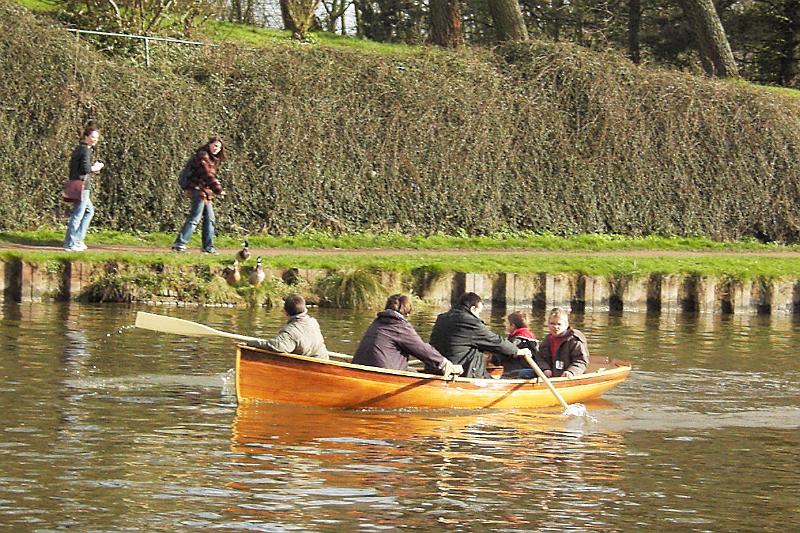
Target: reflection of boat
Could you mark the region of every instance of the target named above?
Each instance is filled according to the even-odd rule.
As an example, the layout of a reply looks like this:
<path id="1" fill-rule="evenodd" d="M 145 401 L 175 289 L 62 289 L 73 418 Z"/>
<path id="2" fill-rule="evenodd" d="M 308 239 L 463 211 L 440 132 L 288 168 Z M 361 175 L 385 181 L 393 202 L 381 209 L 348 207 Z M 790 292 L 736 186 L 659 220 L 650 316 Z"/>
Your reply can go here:
<path id="1" fill-rule="evenodd" d="M 537 380 L 509 380 L 458 378 L 451 380 L 423 373 L 389 370 L 336 361 L 328 361 L 296 355 L 274 353 L 240 344 L 237 348 L 236 369 L 236 389 L 239 402 L 262 401 L 276 403 L 339 408 L 540 408 L 560 405 L 558 401 L 545 385 Z M 586 374 L 573 378 L 555 378 L 551 381 L 568 403 L 580 402 L 597 397 L 625 380 L 631 371 L 630 366 L 617 362 L 594 362 Z"/>
<path id="2" fill-rule="evenodd" d="M 429 411 L 411 410 L 402 412 L 374 410 L 368 411 L 345 410 L 332 418 L 328 409 L 288 405 L 267 404 L 260 402 L 246 402 L 238 405 L 232 427 L 233 444 L 242 451 L 249 446 L 265 443 L 275 445 L 298 445 L 306 443 L 325 441 L 332 446 L 335 441 L 345 444 L 355 441 L 376 443 L 442 435 L 457 436 L 466 428 L 484 422 L 491 414 L 506 414 L 498 411 Z"/>

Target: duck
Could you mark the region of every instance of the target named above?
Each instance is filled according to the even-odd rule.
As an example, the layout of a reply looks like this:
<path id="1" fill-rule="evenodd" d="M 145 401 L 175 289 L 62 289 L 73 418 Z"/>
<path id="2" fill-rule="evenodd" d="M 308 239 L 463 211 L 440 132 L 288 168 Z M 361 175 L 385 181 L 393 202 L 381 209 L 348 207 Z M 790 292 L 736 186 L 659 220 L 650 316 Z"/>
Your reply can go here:
<path id="1" fill-rule="evenodd" d="M 256 266 L 251 272 L 249 278 L 250 284 L 257 287 L 265 280 L 266 275 L 263 269 L 262 264 L 262 257 L 258 256 L 256 262 Z"/>
<path id="2" fill-rule="evenodd" d="M 249 244 L 247 240 L 243 241 L 243 245 L 242 249 L 237 252 L 235 258 L 240 262 L 245 262 L 251 255 L 249 248 Z"/>
<path id="3" fill-rule="evenodd" d="M 236 285 L 240 281 L 241 277 L 238 260 L 234 260 L 233 264 L 225 267 L 222 272 L 223 278 L 231 285 Z"/>

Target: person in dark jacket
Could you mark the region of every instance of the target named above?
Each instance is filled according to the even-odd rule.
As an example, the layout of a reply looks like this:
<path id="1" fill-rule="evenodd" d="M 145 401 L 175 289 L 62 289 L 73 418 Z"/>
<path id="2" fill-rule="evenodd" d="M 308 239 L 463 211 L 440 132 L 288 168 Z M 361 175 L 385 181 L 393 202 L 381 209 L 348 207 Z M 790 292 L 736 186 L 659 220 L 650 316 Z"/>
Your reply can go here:
<path id="1" fill-rule="evenodd" d="M 93 147 L 98 143 L 100 135 L 99 129 L 90 125 L 84 129 L 80 143 L 73 151 L 69 163 L 69 180 L 80 180 L 84 182 L 81 200 L 74 203 L 67 226 L 64 244 L 64 250 L 79 252 L 88 249 L 84 241 L 94 213 L 94 207 L 90 197 L 91 177 L 98 174 L 104 165 L 100 162 L 93 162 Z"/>
<path id="2" fill-rule="evenodd" d="M 537 354 L 539 342 L 535 335 L 529 328 L 527 314 L 522 311 L 514 311 L 507 316 L 507 322 L 506 331 L 508 335 L 507 339 L 519 348 L 528 348 L 532 354 Z M 524 357 L 499 355 L 492 355 L 492 363 L 496 365 L 502 365 L 503 369 L 503 378 L 516 378 L 529 379 L 535 376 L 534 371 L 528 364 Z"/>
<path id="3" fill-rule="evenodd" d="M 589 363 L 589 352 L 586 338 L 583 333 L 569 326 L 569 313 L 563 308 L 553 308 L 548 315 L 548 327 L 549 333 L 544 339 L 535 357 L 535 361 L 547 377 L 571 377 L 580 375 L 584 373 Z"/>
<path id="4" fill-rule="evenodd" d="M 225 192 L 217 177 L 218 170 L 225 158 L 225 151 L 222 139 L 216 136 L 210 138 L 206 144 L 197 149 L 190 162 L 191 174 L 189 178 L 189 186 L 184 192 L 191 197 L 191 206 L 188 216 L 171 249 L 177 252 L 184 252 L 189 241 L 202 217 L 203 221 L 202 230 L 202 246 L 205 253 L 213 254 L 217 253 L 213 243 L 214 238 L 215 218 L 213 207 L 213 200 L 215 196 L 225 197 Z"/>
<path id="5" fill-rule="evenodd" d="M 479 316 L 483 306 L 481 297 L 471 291 L 461 296 L 457 304 L 448 311 L 438 316 L 431 334 L 430 344 L 452 362 L 463 366 L 466 377 L 477 378 L 485 378 L 490 377 L 486 370 L 486 363 L 483 352 L 489 352 L 510 357 L 517 355 L 522 356 L 531 354 L 527 348 L 518 348 L 512 343 L 489 330 Z"/>
<path id="6" fill-rule="evenodd" d="M 461 374 L 463 370 L 459 365 L 454 365 L 429 344 L 424 342 L 407 319 L 412 311 L 411 300 L 407 295 L 393 294 L 387 300 L 384 311 L 380 312 L 365 333 L 356 351 L 353 362 L 357 364 L 404 371 L 408 370 L 408 359 L 412 356 L 422 361 L 426 368 L 448 377 Z"/>

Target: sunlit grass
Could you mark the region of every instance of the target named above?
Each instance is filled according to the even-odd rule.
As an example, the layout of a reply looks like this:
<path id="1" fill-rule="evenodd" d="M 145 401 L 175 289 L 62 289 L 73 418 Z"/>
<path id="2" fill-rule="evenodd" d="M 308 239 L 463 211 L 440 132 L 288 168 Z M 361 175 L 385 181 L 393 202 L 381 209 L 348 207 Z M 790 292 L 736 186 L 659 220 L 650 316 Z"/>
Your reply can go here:
<path id="1" fill-rule="evenodd" d="M 52 12 L 60 10 L 60 5 L 56 2 L 52 0 L 17 0 L 19 4 L 32 11 L 41 12 Z"/>
<path id="2" fill-rule="evenodd" d="M 763 243 L 753 240 L 721 242 L 702 237 L 672 237 L 662 236 L 630 237 L 618 235 L 588 234 L 565 237 L 548 234 L 536 234 L 527 232 L 501 233 L 485 236 L 457 236 L 438 234 L 427 236 L 413 236 L 395 232 L 373 233 L 336 234 L 313 231 L 291 236 L 249 235 L 219 235 L 214 243 L 220 248 L 238 248 L 246 237 L 251 248 L 285 248 L 358 250 L 369 249 L 450 250 L 488 251 L 492 250 L 574 252 L 658 251 L 693 252 L 757 252 L 800 251 L 800 244 L 785 245 L 774 243 Z M 87 240 L 92 245 L 108 245 L 170 248 L 176 233 L 134 233 L 96 229 L 92 229 Z M 0 232 L 0 243 L 57 246 L 63 242 L 63 229 L 41 229 L 29 231 Z M 190 246 L 199 247 L 199 235 L 195 235 Z"/>
<path id="3" fill-rule="evenodd" d="M 447 248 L 442 244 L 464 243 L 468 238 L 452 241 L 439 237 L 426 248 L 424 238 L 407 238 L 414 242 L 416 248 L 357 246 L 376 243 L 367 237 L 320 241 L 306 236 L 304 243 L 326 244 L 315 248 L 328 253 L 294 253 L 303 247 L 293 244 L 292 238 L 254 237 L 249 238 L 251 248 L 273 248 L 269 254 L 263 254 L 265 267 L 282 269 L 295 268 L 340 271 L 344 269 L 380 270 L 407 274 L 418 269 L 441 272 L 510 273 L 581 273 L 594 276 L 643 278 L 655 274 L 669 274 L 723 277 L 745 280 L 761 277 L 768 279 L 796 278 L 800 269 L 800 255 L 762 255 L 737 251 L 766 252 L 790 249 L 752 243 L 710 243 L 703 239 L 646 239 L 649 249 L 644 247 L 640 239 L 604 239 L 600 236 L 554 241 L 555 237 L 548 237 L 550 246 L 560 241 L 561 249 L 532 247 L 515 249 L 492 248 L 487 246 L 488 240 L 481 240 L 482 246 Z M 218 256 L 199 254 L 176 254 L 168 251 L 174 235 L 152 234 L 137 236 L 112 232 L 99 232 L 88 239 L 90 245 L 101 243 L 132 246 L 133 250 L 113 251 L 90 250 L 84 253 L 9 248 L 0 252 L 0 260 L 19 258 L 36 263 L 61 262 L 78 259 L 85 262 L 96 263 L 118 262 L 131 264 L 204 265 L 219 269 L 233 261 L 233 251 L 241 242 L 231 237 L 220 239 L 219 246 L 229 249 Z M 55 234 L 36 231 L 37 238 L 50 239 Z M 0 235 L 0 242 L 12 243 L 20 237 L 10 241 L 7 233 Z M 691 250 L 726 252 L 692 255 Z M 607 247 L 590 250 L 587 246 L 600 242 Z M 35 245 L 36 241 L 27 233 L 27 246 Z M 335 243 L 340 244 L 338 251 L 330 246 Z M 630 253 L 637 250 L 649 252 L 645 254 Z M 393 243 L 405 242 L 398 237 Z M 610 248 L 612 242 L 618 248 Z"/>
<path id="4" fill-rule="evenodd" d="M 800 90 L 787 87 L 760 84 L 739 78 L 738 78 L 724 80 L 728 83 L 742 87 L 749 87 L 774 93 L 794 98 L 800 99 Z"/>
<path id="5" fill-rule="evenodd" d="M 200 34 L 215 42 L 230 42 L 254 46 L 265 46 L 279 44 L 303 46 L 317 46 L 353 50 L 384 55 L 415 55 L 436 53 L 437 49 L 430 47 L 390 43 L 381 43 L 352 36 L 344 36 L 328 32 L 320 32 L 310 33 L 304 41 L 300 42 L 293 40 L 291 32 L 283 30 L 264 28 L 224 21 L 209 20 L 197 30 Z"/>

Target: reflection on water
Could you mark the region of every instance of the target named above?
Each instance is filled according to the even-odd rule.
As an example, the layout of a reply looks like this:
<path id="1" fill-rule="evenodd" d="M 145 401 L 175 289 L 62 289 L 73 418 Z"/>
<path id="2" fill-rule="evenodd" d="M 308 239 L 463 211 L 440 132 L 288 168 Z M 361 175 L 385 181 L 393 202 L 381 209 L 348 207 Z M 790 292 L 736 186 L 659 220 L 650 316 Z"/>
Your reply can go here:
<path id="1" fill-rule="evenodd" d="M 130 329 L 136 309 L 125 306 L 14 304 L 0 307 L 0 402 L 3 420 L 0 447 L 0 529 L 31 531 L 132 529 L 146 531 L 229 529 L 236 531 L 472 530 L 679 531 L 790 531 L 800 528 L 797 505 L 800 434 L 800 366 L 793 350 L 800 340 L 794 319 L 633 314 L 576 316 L 575 325 L 587 333 L 593 353 L 629 360 L 635 368 L 630 379 L 600 400 L 586 404 L 596 423 L 560 416 L 560 411 L 334 411 L 272 405 L 236 406 L 231 384 L 232 342 L 224 339 L 183 338 Z M 284 320 L 279 311 L 220 309 L 162 309 L 166 313 L 248 335 L 269 336 Z M 371 320 L 371 314 L 314 309 L 332 350 L 350 353 Z M 420 313 L 412 318 L 424 338 L 429 334 L 435 313 Z M 538 315 L 533 328 L 541 337 L 545 317 Z M 501 332 L 502 316 L 491 316 L 491 326 Z"/>
<path id="2" fill-rule="evenodd" d="M 384 524 L 421 528 L 444 524 L 476 524 L 503 527 L 550 519 L 578 527 L 584 519 L 570 517 L 569 507 L 594 508 L 612 492 L 599 485 L 619 479 L 624 439 L 621 434 L 588 434 L 581 424 L 554 414 L 507 412 L 342 412 L 333 417 L 326 411 L 292 407 L 260 406 L 238 406 L 233 425 L 232 449 L 242 455 L 230 485 L 246 493 L 245 501 L 280 498 L 273 485 L 299 498 L 300 502 L 284 501 L 277 512 L 271 505 L 254 508 L 249 503 L 236 506 L 238 516 L 271 520 L 286 512 L 303 508 L 312 493 L 315 507 L 349 507 L 345 522 L 349 527 L 375 525 L 375 517 L 380 517 Z M 275 480 L 291 464 L 292 477 Z"/>

